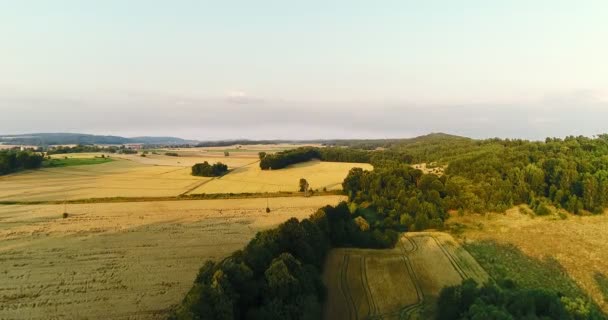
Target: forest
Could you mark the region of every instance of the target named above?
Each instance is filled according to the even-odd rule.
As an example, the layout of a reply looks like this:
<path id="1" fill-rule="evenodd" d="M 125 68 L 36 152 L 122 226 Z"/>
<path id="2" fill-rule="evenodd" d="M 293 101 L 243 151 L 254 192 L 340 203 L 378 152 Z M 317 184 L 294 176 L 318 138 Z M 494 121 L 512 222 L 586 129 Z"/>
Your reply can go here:
<path id="1" fill-rule="evenodd" d="M 25 169 L 33 169 L 38 168 L 41 166 L 44 159 L 42 154 L 29 151 L 18 151 L 9 150 L 5 151 L 0 151 L 0 175 L 3 175 Z"/>

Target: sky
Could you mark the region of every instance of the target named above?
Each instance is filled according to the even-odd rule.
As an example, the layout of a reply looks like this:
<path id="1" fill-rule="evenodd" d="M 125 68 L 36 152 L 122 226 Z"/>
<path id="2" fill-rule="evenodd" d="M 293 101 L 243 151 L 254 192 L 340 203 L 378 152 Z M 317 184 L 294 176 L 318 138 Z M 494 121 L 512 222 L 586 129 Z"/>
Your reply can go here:
<path id="1" fill-rule="evenodd" d="M 512 0 L 413 1 L 407 0 L 363 1 L 352 0 L 260 1 L 48 0 L 0 1 L 0 134 L 47 132 L 75 132 L 132 136 L 174 136 L 201 140 L 240 139 L 405 138 L 433 132 L 444 132 L 478 138 L 499 137 L 539 139 L 549 136 L 592 135 L 608 131 L 608 1 Z"/>

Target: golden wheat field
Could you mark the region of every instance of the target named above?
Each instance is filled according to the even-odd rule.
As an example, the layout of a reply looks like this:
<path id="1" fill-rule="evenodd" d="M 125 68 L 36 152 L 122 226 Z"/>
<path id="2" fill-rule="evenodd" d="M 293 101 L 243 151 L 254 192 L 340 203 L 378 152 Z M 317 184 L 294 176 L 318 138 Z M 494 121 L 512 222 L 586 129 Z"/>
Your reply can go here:
<path id="1" fill-rule="evenodd" d="M 64 205 L 5 205 L 0 207 L 0 319 L 58 319 L 77 318 L 100 319 L 158 319 L 166 317 L 169 306 L 179 302 L 190 288 L 197 272 L 206 259 L 219 259 L 244 246 L 258 230 L 274 226 L 292 217 L 305 218 L 324 205 L 334 205 L 345 198 L 340 196 L 269 198 L 270 213 L 265 212 L 267 199 L 191 200 L 149 202 L 70 204 L 65 208 L 69 214 L 67 218 L 62 218 Z"/>
<path id="2" fill-rule="evenodd" d="M 29 201 L 59 201 L 63 200 L 114 197 L 163 196 L 176 196 L 185 192 L 210 179 L 208 178 L 192 176 L 190 168 L 182 167 L 158 166 L 146 165 L 126 160 L 117 160 L 101 164 L 38 169 L 0 177 L 0 200 Z"/>
<path id="3" fill-rule="evenodd" d="M 554 215 L 543 217 L 530 216 L 518 208 L 512 208 L 504 214 L 490 213 L 482 216 L 478 215 L 455 216 L 449 220 L 449 224 L 460 224 L 465 226 L 459 237 L 460 241 L 470 243 L 489 240 L 504 245 L 513 245 L 526 255 L 539 260 L 554 259 L 560 264 L 566 274 L 600 306 L 604 312 L 608 312 L 608 283 L 601 283 L 608 275 L 608 212 L 602 215 L 590 216 L 576 216 L 569 214 L 565 215 L 566 219 L 562 219 Z"/>
<path id="4" fill-rule="evenodd" d="M 488 275 L 468 252 L 458 245 L 449 234 L 437 232 L 412 232 L 403 235 L 395 248 L 378 250 L 368 249 L 335 249 L 331 251 L 326 261 L 323 278 L 328 290 L 328 294 L 325 312 L 325 319 L 364 319 L 371 318 L 394 319 L 424 319 L 431 313 L 440 290 L 445 286 L 459 284 L 463 279 L 472 278 L 481 284 L 488 280 Z"/>
<path id="5" fill-rule="evenodd" d="M 259 159 L 257 153 L 245 153 L 233 154 L 227 157 L 223 153 L 189 152 L 183 152 L 179 151 L 179 157 L 167 156 L 163 154 L 147 154 L 145 158 L 140 155 L 119 155 L 113 156 L 123 159 L 128 160 L 147 165 L 161 166 L 190 167 L 197 163 L 201 163 L 206 161 L 212 164 L 218 162 L 224 163 L 231 169 L 237 168 L 243 166 L 257 162 Z"/>
<path id="6" fill-rule="evenodd" d="M 338 190 L 342 189 L 341 184 L 351 168 L 356 167 L 360 167 L 369 170 L 373 169 L 370 164 L 360 163 L 345 163 L 312 161 L 296 164 L 283 169 L 275 170 L 260 170 L 258 162 L 242 167 L 235 169 L 226 175 L 203 184 L 197 188 L 193 189 L 189 194 L 195 194 L 206 193 L 210 194 L 217 193 L 246 193 L 267 192 L 290 191 L 299 191 L 299 178 L 305 178 L 313 190 Z"/>

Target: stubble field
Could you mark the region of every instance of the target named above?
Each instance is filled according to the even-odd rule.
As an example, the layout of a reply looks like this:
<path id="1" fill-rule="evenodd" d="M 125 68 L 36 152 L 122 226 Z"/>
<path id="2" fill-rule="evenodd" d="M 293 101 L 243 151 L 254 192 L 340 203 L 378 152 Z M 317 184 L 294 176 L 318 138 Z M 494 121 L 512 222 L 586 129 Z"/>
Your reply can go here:
<path id="1" fill-rule="evenodd" d="M 165 317 L 171 305 L 178 303 L 189 289 L 198 270 L 206 259 L 220 259 L 241 248 L 260 230 L 274 226 L 292 217 L 305 218 L 324 205 L 334 205 L 345 198 L 341 196 L 318 196 L 320 197 L 269 198 L 270 213 L 265 213 L 266 199 L 203 200 L 148 202 L 73 204 L 67 205 L 68 217 L 62 219 L 64 205 L 0 205 L 0 274 L 3 279 L 0 283 L 0 319 L 52 319 L 77 318 L 100 319 L 160 319 Z"/>

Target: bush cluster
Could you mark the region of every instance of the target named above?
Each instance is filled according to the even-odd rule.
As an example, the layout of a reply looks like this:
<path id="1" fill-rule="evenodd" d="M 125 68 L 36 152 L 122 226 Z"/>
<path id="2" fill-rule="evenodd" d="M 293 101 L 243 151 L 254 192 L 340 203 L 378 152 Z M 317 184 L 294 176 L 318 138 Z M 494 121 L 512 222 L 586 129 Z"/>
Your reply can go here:
<path id="1" fill-rule="evenodd" d="M 220 176 L 224 174 L 228 171 L 228 166 L 220 162 L 216 163 L 212 165 L 205 161 L 205 162 L 196 164 L 192 166 L 192 175 L 197 176 L 213 177 Z"/>

